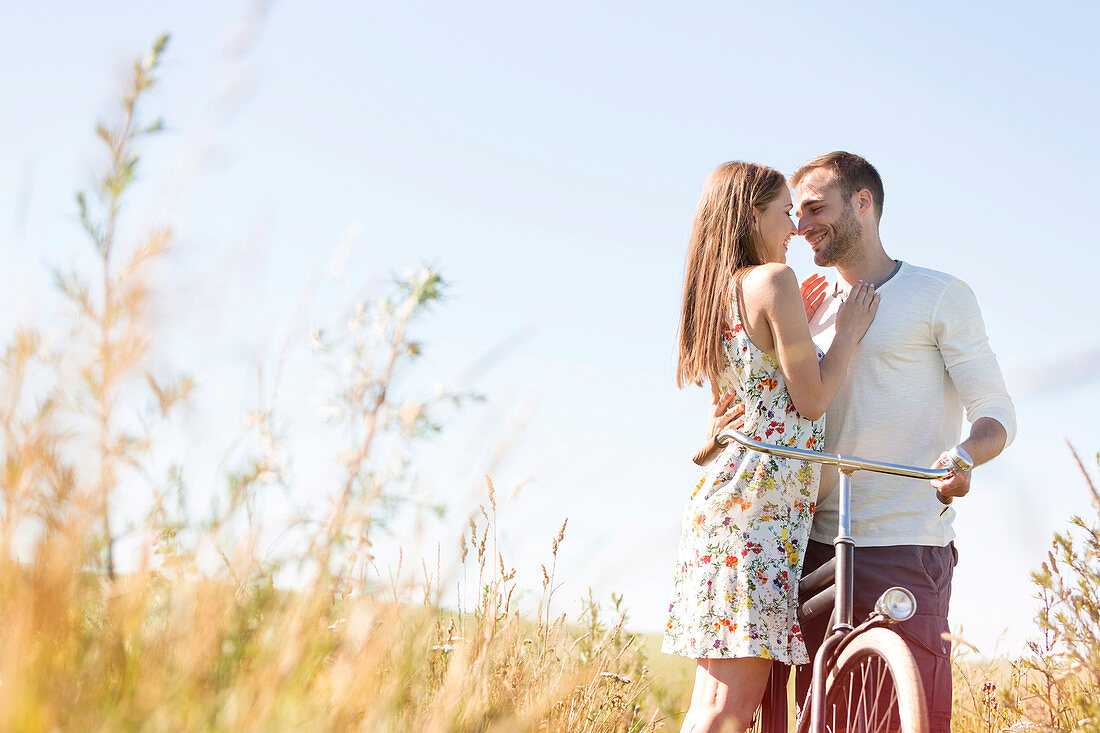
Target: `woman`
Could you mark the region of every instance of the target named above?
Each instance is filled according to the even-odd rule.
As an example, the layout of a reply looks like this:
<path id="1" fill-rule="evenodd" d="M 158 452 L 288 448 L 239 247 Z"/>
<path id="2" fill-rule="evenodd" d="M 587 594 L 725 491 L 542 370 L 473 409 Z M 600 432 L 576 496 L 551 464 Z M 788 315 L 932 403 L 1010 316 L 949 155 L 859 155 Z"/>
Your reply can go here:
<path id="1" fill-rule="evenodd" d="M 822 298 L 823 279 L 812 281 L 803 293 L 792 270 L 784 264 L 789 240 L 796 233 L 789 190 L 781 173 L 757 164 L 730 162 L 715 170 L 706 183 L 696 211 L 688 250 L 679 338 L 678 385 L 710 383 L 716 406 L 715 432 L 730 420 L 725 407 L 735 400 L 745 404 L 745 433 L 771 443 L 821 450 L 824 433 L 823 413 L 841 385 L 851 355 L 873 319 L 879 301 L 870 284 L 856 283 L 838 312 L 835 339 L 824 357 L 811 341 L 806 311 Z M 815 464 L 766 456 L 730 443 L 699 482 L 685 510 L 674 591 L 662 650 L 698 660 L 696 682 L 682 731 L 745 730 L 764 692 L 772 659 L 793 665 L 809 661 L 797 621 L 797 586 L 816 499 L 820 468 Z"/>

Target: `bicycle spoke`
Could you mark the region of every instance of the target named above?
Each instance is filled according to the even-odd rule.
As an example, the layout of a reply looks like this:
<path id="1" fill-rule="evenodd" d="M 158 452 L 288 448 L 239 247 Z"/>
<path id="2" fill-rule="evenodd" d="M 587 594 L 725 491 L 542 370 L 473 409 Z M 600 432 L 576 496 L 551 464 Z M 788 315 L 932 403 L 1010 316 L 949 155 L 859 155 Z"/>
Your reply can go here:
<path id="1" fill-rule="evenodd" d="M 880 662 L 876 665 L 876 660 L 869 658 L 866 663 L 868 667 L 879 666 L 878 681 L 873 699 L 872 720 L 878 720 L 878 704 L 881 698 L 883 685 L 886 681 L 887 675 L 884 666 Z M 886 715 L 881 724 L 884 726 L 889 724 L 889 712 L 893 706 L 892 687 L 891 685 L 891 699 L 886 708 Z M 883 729 L 876 725 L 875 732 Z"/>
<path id="2" fill-rule="evenodd" d="M 880 713 L 880 705 L 884 693 L 883 688 L 889 679 L 888 671 L 883 663 L 876 658 L 869 658 L 861 665 L 865 668 L 864 679 L 864 687 L 865 691 L 871 687 L 871 683 L 877 682 L 874 686 L 874 693 L 871 698 L 871 707 L 869 715 L 864 720 L 874 725 L 874 733 L 889 730 L 891 714 L 895 700 L 892 684 L 890 687 L 890 698 Z"/>
<path id="3" fill-rule="evenodd" d="M 888 733 L 895 730 L 898 699 L 889 670 L 881 659 L 871 657 L 860 661 L 834 694 L 838 694 L 828 712 L 827 730 L 831 733 Z"/>
<path id="4" fill-rule="evenodd" d="M 882 686 L 887 678 L 886 672 L 881 663 L 877 664 L 875 660 L 869 658 L 866 663 L 872 679 L 876 677 L 876 673 L 872 667 L 879 667 L 878 675 L 878 685 L 875 686 L 875 692 L 871 699 L 871 714 L 870 718 L 871 722 L 879 721 L 875 724 L 875 733 L 886 730 L 890 723 L 890 712 L 893 702 L 892 696 L 886 708 L 887 712 L 883 719 L 879 717 L 879 702 L 882 698 Z"/>
<path id="5" fill-rule="evenodd" d="M 858 691 L 858 701 L 854 709 L 855 717 L 850 707 L 847 717 L 848 728 L 851 728 L 851 723 L 859 723 L 860 713 L 866 706 L 866 671 L 864 665 L 861 664 L 859 668 L 860 672 Z M 858 733 L 866 733 L 866 732 L 857 726 Z"/>

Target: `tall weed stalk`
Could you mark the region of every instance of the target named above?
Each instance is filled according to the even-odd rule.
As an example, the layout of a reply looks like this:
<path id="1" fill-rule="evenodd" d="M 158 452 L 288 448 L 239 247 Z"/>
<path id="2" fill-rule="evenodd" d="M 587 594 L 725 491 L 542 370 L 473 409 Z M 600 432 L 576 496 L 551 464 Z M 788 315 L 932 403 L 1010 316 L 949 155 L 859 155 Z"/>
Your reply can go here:
<path id="1" fill-rule="evenodd" d="M 1041 605 L 1036 621 L 1043 641 L 1033 641 L 1018 666 L 1025 677 L 1021 694 L 1007 701 L 1025 718 L 1052 730 L 1100 732 L 1100 494 L 1074 448 L 1069 446 L 1092 494 L 1094 514 L 1087 520 L 1079 516 L 1071 517 L 1071 530 L 1055 534 L 1046 562 L 1032 576 Z M 1095 459 L 1100 466 L 1100 453 Z"/>
<path id="2" fill-rule="evenodd" d="M 1087 519 L 1074 515 L 1069 531 L 1056 533 L 1040 570 L 1032 573 L 1038 604 L 1034 634 L 1021 658 L 975 662 L 966 660 L 958 650 L 968 645 L 955 644 L 953 729 L 969 731 L 1034 731 L 1100 733 L 1100 497 L 1096 485 L 1072 444 L 1069 448 L 1092 496 L 1094 513 Z M 1100 453 L 1095 458 L 1100 467 Z"/>
<path id="3" fill-rule="evenodd" d="M 90 193 L 78 196 L 78 219 L 96 254 L 95 272 L 65 271 L 55 278 L 74 318 L 60 337 L 29 326 L 15 331 L 0 360 L 0 420 L 4 454 L 0 541 L 0 730 L 147 730 L 638 731 L 656 729 L 672 712 L 652 700 L 673 700 L 650 674 L 638 640 L 626 631 L 621 597 L 614 597 L 610 615 L 590 595 L 577 625 L 551 616 L 555 563 L 566 524 L 552 541 L 540 610 L 533 621 L 516 610 L 517 574 L 497 547 L 496 492 L 487 476 L 488 510 L 481 506 L 453 550 L 461 555 L 461 576 L 479 578 L 475 608 L 443 606 L 440 559 L 414 594 L 399 580 L 387 584 L 375 563 L 375 543 L 402 540 L 381 532 L 410 459 L 409 442 L 439 429 L 438 409 L 466 397 L 443 390 L 402 399 L 397 380 L 424 348 L 409 335 L 414 323 L 441 297 L 446 283 L 429 267 L 397 278 L 391 294 L 358 303 L 340 328 L 314 329 L 309 344 L 335 385 L 327 407 L 341 438 L 339 484 L 318 489 L 330 502 L 286 528 L 297 533 L 274 561 L 256 550 L 265 532 L 264 492 L 278 484 L 294 486 L 275 404 L 265 405 L 246 416 L 247 448 L 236 453 L 219 499 L 206 515 L 188 512 L 182 463 L 172 462 L 164 476 L 155 469 L 159 430 L 171 422 L 173 406 L 196 399 L 192 376 L 154 374 L 149 365 L 158 344 L 151 309 L 157 294 L 149 267 L 168 260 L 170 229 L 155 229 L 133 243 L 120 240 L 120 222 L 140 165 L 139 147 L 163 125 L 143 122 L 142 109 L 167 45 L 165 35 L 136 63 L 115 124 L 95 128 L 107 152 L 107 165 Z M 275 581 L 289 567 L 302 582 L 288 587 Z"/>

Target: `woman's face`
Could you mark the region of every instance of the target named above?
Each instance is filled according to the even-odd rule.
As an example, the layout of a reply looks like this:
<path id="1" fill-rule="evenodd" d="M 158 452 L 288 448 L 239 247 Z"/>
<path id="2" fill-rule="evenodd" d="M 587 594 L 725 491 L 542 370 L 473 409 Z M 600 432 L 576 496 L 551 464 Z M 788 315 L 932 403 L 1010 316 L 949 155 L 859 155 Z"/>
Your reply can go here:
<path id="1" fill-rule="evenodd" d="M 767 261 L 785 263 L 788 244 L 791 237 L 797 233 L 797 229 L 791 218 L 791 212 L 793 207 L 790 191 L 784 184 L 776 197 L 762 208 L 753 207 L 756 224 L 756 231 L 762 244 L 761 253 Z"/>

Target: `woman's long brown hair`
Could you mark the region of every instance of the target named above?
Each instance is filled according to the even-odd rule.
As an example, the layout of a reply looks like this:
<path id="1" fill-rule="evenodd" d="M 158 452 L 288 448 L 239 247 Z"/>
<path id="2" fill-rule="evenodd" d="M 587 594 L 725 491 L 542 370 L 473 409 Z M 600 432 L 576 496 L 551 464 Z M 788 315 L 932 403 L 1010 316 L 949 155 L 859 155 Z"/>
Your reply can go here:
<path id="1" fill-rule="evenodd" d="M 722 327 L 734 290 L 734 283 L 748 268 L 765 262 L 754 237 L 753 206 L 763 207 L 777 196 L 786 180 L 778 171 L 757 164 L 736 161 L 726 163 L 714 171 L 706 181 L 695 215 L 688 249 L 678 343 L 677 385 L 682 387 L 690 383 L 701 385 L 704 379 L 715 385 L 724 360 L 722 349 Z"/>

